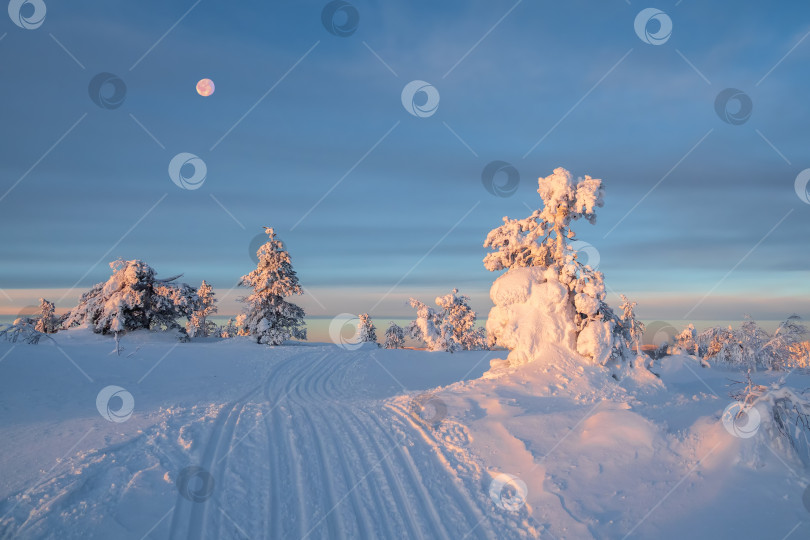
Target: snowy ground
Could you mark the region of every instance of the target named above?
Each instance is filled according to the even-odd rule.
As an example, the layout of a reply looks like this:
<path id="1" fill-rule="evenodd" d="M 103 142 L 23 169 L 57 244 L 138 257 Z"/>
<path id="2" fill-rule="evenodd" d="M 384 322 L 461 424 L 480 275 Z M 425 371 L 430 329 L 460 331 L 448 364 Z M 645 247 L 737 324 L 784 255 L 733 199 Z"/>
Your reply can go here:
<path id="1" fill-rule="evenodd" d="M 482 376 L 499 352 L 436 353 L 371 349 L 347 351 L 330 344 L 297 344 L 272 349 L 239 339 L 178 344 L 170 336 L 140 332 L 125 336 L 122 356 L 110 355 L 113 341 L 77 328 L 35 346 L 0 343 L 0 530 L 2 538 L 601 538 L 810 538 L 810 514 L 802 501 L 810 477 L 800 461 L 760 432 L 748 439 L 731 436 L 719 418 L 729 402 L 727 384 L 741 375 L 715 368 L 703 369 L 688 357 L 671 357 L 660 367 L 661 379 L 609 382 L 601 369 L 582 367 L 561 352 L 552 369 L 532 363 L 499 378 Z M 134 398 L 134 414 L 123 422 L 107 421 L 97 409 L 97 394 L 110 384 L 124 388 Z M 810 388 L 810 374 L 793 372 L 788 383 L 798 389 Z M 518 478 L 501 491 L 497 488 L 505 473 Z M 115 413 L 124 402 L 114 396 L 108 409 Z M 519 498 L 520 487 L 522 481 L 527 489 L 525 505 Z M 756 376 L 762 382 L 776 378 L 768 373 Z"/>

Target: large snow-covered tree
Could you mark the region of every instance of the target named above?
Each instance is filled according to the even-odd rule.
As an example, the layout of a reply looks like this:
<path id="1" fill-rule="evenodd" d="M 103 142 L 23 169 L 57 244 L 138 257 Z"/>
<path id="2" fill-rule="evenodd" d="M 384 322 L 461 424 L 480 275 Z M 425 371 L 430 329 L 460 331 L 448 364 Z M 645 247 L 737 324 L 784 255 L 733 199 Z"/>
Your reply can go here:
<path id="1" fill-rule="evenodd" d="M 269 240 L 257 250 L 258 263 L 256 269 L 241 278 L 239 285 L 253 288 L 253 292 L 240 300 L 247 305 L 242 319 L 237 318 L 237 324 L 240 328 L 239 333 L 253 336 L 257 342 L 272 345 L 278 345 L 291 338 L 306 340 L 306 330 L 304 326 L 304 309 L 284 299 L 289 296 L 304 294 L 292 265 L 290 256 L 272 228 L 264 227 Z"/>
<path id="2" fill-rule="evenodd" d="M 559 346 L 575 351 L 595 364 L 604 365 L 627 360 L 632 363 L 638 356 L 632 349 L 633 336 L 605 301 L 605 287 L 603 274 L 583 262 L 569 242 L 577 239 L 571 224 L 581 219 L 595 224 L 597 208 L 603 206 L 604 191 L 601 180 L 587 176 L 576 180 L 567 169 L 556 168 L 550 176 L 538 178 L 538 192 L 544 205 L 525 219 L 502 219 L 505 223 L 488 234 L 484 246 L 495 250 L 484 257 L 484 266 L 491 271 L 508 270 L 494 282 L 490 293 L 495 306 L 490 312 L 486 327 L 491 342 L 510 349 L 509 363 L 513 365 L 535 361 L 543 355 L 544 346 Z"/>
<path id="3" fill-rule="evenodd" d="M 78 305 L 70 311 L 63 323 L 64 328 L 88 323 L 96 333 L 115 333 L 139 329 L 180 329 L 177 318 L 188 317 L 197 309 L 199 298 L 195 289 L 183 283 L 173 283 L 180 275 L 165 279 L 157 279 L 155 270 L 140 260 L 123 261 L 118 260 L 109 264 L 114 273 L 106 282 L 97 284 L 82 295 Z"/>
<path id="4" fill-rule="evenodd" d="M 188 320 L 186 327 L 187 332 L 190 337 L 206 337 L 212 335 L 216 332 L 216 324 L 207 318 L 217 312 L 215 294 L 212 287 L 204 280 L 203 280 L 197 292 L 199 299 L 199 303 L 198 307 L 191 315 Z"/>

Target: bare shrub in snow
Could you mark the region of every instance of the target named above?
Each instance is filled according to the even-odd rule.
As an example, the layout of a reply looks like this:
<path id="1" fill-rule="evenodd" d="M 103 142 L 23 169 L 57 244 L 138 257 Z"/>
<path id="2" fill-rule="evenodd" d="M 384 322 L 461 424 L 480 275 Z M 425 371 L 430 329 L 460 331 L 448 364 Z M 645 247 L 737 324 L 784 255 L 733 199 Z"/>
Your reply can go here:
<path id="1" fill-rule="evenodd" d="M 0 325 L 0 337 L 14 343 L 20 341 L 29 344 L 37 344 L 44 335 L 57 332 L 64 317 L 59 317 L 54 314 L 54 304 L 43 298 L 39 298 L 40 303 L 39 312 L 30 317 L 24 316 L 17 317 L 10 325 Z"/>
<path id="2" fill-rule="evenodd" d="M 761 422 L 757 429 L 764 429 L 767 439 L 780 446 L 783 451 L 793 451 L 805 465 L 810 465 L 810 406 L 810 400 L 786 386 L 783 379 L 766 386 L 757 384 L 752 381 L 749 370 L 745 381 L 735 381 L 736 388 L 730 392 L 730 396 L 741 404 L 737 415 L 748 414 L 755 408 Z"/>
<path id="3" fill-rule="evenodd" d="M 404 347 L 405 337 L 404 329 L 392 321 L 391 321 L 389 326 L 385 333 L 385 339 L 383 347 L 387 349 L 396 349 Z"/>
<path id="4" fill-rule="evenodd" d="M 495 305 L 488 316 L 487 329 L 491 343 L 510 348 L 509 363 L 516 364 L 530 362 L 541 356 L 543 348 L 549 345 L 561 346 L 577 352 L 595 364 L 603 365 L 625 361 L 632 363 L 639 357 L 631 349 L 638 337 L 639 324 L 633 315 L 628 328 L 605 302 L 605 289 L 603 274 L 580 262 L 578 254 L 569 243 L 577 238 L 570 224 L 580 218 L 595 224 L 597 208 L 603 206 L 603 189 L 601 180 L 586 176 L 576 181 L 568 170 L 557 168 L 551 175 L 538 181 L 543 207 L 524 219 L 503 218 L 504 224 L 489 233 L 483 246 L 495 250 L 484 257 L 484 265 L 489 271 L 508 270 L 493 283 L 490 295 Z M 633 307 L 625 301 L 624 307 L 632 311 Z"/>
<path id="5" fill-rule="evenodd" d="M 30 317 L 19 317 L 8 325 L 0 325 L 0 337 L 10 342 L 14 343 L 21 342 L 29 344 L 37 344 L 40 340 L 46 334 L 36 329 L 36 323 Z"/>
<path id="6" fill-rule="evenodd" d="M 106 334 L 139 329 L 182 329 L 175 319 L 190 316 L 198 306 L 199 298 L 195 289 L 183 283 L 173 283 L 179 276 L 163 279 L 158 279 L 154 270 L 144 262 L 137 260 L 128 261 L 118 260 L 109 264 L 114 273 L 106 282 L 97 284 L 81 296 L 79 304 L 69 312 L 63 323 L 64 328 L 88 323 L 94 332 Z"/>
<path id="7" fill-rule="evenodd" d="M 239 285 L 253 288 L 253 292 L 240 300 L 246 304 L 245 312 L 236 321 L 239 335 L 252 335 L 259 344 L 278 345 L 291 338 L 306 340 L 306 330 L 304 326 L 304 309 L 285 300 L 287 296 L 304 294 L 292 265 L 290 257 L 272 228 L 265 227 L 269 240 L 257 250 L 258 263 L 256 269 L 241 278 Z"/>
<path id="8" fill-rule="evenodd" d="M 186 331 L 190 337 L 207 337 L 215 334 L 217 329 L 215 322 L 207 320 L 209 316 L 217 312 L 215 294 L 211 286 L 204 280 L 197 291 L 199 302 L 198 306 L 190 316 L 186 326 Z"/>

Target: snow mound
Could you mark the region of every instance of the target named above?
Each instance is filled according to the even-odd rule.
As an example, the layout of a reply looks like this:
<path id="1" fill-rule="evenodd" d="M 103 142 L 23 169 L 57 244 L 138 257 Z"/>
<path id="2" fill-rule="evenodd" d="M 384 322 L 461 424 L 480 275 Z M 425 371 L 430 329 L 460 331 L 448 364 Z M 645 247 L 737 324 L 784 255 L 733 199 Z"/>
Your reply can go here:
<path id="1" fill-rule="evenodd" d="M 569 302 L 567 288 L 554 277 L 555 272 L 537 267 L 512 268 L 496 280 L 491 289 L 490 296 L 495 305 L 490 312 L 486 325 L 487 333 L 496 339 L 497 344 L 511 350 L 508 359 L 510 365 L 517 366 L 537 360 L 544 360 L 552 344 L 575 351 L 576 335 L 575 314 Z"/>

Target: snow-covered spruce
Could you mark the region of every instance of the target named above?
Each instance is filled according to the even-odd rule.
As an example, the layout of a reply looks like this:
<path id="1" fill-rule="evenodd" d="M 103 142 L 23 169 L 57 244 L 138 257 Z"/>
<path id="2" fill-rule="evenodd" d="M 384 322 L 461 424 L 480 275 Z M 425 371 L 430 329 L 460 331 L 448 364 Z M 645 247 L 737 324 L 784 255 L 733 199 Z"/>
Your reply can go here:
<path id="1" fill-rule="evenodd" d="M 357 331 L 357 341 L 360 343 L 377 343 L 376 329 L 368 313 L 363 313 L 358 316 L 359 319 L 359 323 Z"/>
<path id="2" fill-rule="evenodd" d="M 47 334 L 57 332 L 59 326 L 61 322 L 59 317 L 54 314 L 55 308 L 53 303 L 43 298 L 40 298 L 40 310 L 36 321 L 35 328 L 38 332 Z"/>
<path id="3" fill-rule="evenodd" d="M 458 294 L 458 289 L 454 289 L 450 294 L 435 298 L 435 303 L 441 309 L 437 311 L 418 300 L 413 298 L 409 299 L 410 306 L 417 310 L 417 318 L 410 324 L 408 329 L 411 336 L 424 342 L 429 350 L 453 352 L 457 350 L 475 350 L 488 348 L 485 330 L 475 327 L 477 314 L 469 307 L 469 297 Z"/>
<path id="4" fill-rule="evenodd" d="M 603 181 L 588 176 L 575 180 L 570 172 L 559 167 L 549 176 L 538 180 L 538 191 L 544 206 L 524 219 L 503 218 L 504 224 L 489 233 L 483 246 L 495 250 L 484 257 L 484 266 L 491 271 L 508 270 L 493 283 L 490 293 L 494 306 L 489 314 L 486 327 L 490 342 L 509 349 L 508 364 L 513 366 L 541 360 L 549 347 L 559 347 L 576 352 L 592 364 L 616 366 L 624 364 L 643 364 L 644 360 L 632 348 L 638 337 L 639 324 L 632 313 L 633 307 L 626 300 L 623 305 L 629 323 L 627 327 L 605 302 L 605 287 L 602 273 L 581 262 L 577 253 L 568 242 L 577 238 L 570 224 L 583 218 L 593 224 L 596 219 L 596 208 L 603 206 Z M 494 361 L 493 366 L 504 365 Z"/>
<path id="5" fill-rule="evenodd" d="M 392 321 L 391 321 L 389 326 L 385 333 L 385 339 L 383 347 L 387 349 L 396 349 L 404 347 L 405 337 L 404 329 Z"/>
<path id="6" fill-rule="evenodd" d="M 269 240 L 257 250 L 258 261 L 257 268 L 240 279 L 239 285 L 253 288 L 253 292 L 240 300 L 246 304 L 245 312 L 237 318 L 236 324 L 239 329 L 239 335 L 249 335 L 255 338 L 256 342 L 271 345 L 279 345 L 291 338 L 306 340 L 306 330 L 304 326 L 304 309 L 285 300 L 286 296 L 303 294 L 288 253 L 272 228 L 265 227 Z"/>
<path id="7" fill-rule="evenodd" d="M 89 324 L 96 333 L 115 333 L 139 329 L 181 329 L 176 319 L 189 316 L 198 308 L 199 298 L 195 289 L 183 283 L 173 283 L 180 275 L 165 279 L 157 279 L 155 270 L 140 260 L 123 261 L 118 260 L 109 264 L 114 273 L 106 282 L 97 284 L 81 296 L 79 304 L 73 308 L 63 322 L 64 328 L 85 324 Z"/>
<path id="8" fill-rule="evenodd" d="M 203 280 L 198 290 L 199 303 L 198 307 L 191 315 L 187 323 L 186 328 L 189 337 L 207 337 L 215 334 L 217 329 L 216 325 L 213 321 L 207 320 L 209 316 L 217 312 L 215 295 L 211 286 L 204 280 Z"/>

